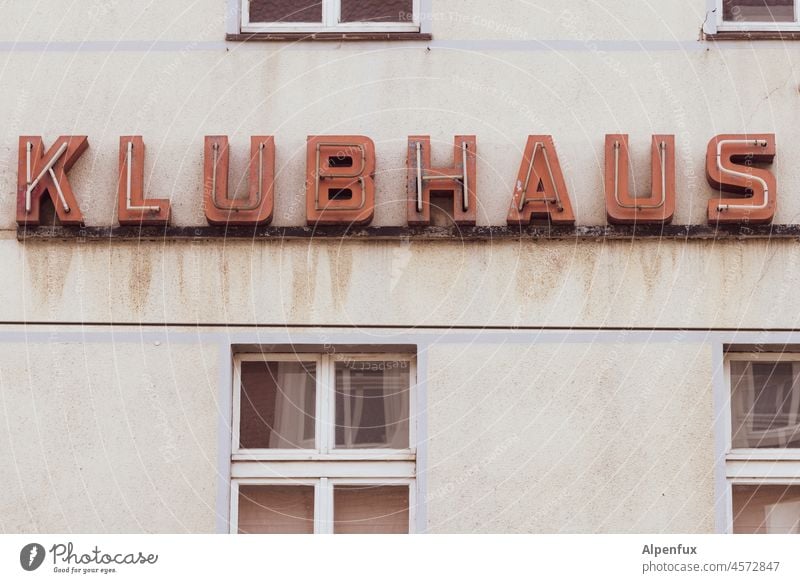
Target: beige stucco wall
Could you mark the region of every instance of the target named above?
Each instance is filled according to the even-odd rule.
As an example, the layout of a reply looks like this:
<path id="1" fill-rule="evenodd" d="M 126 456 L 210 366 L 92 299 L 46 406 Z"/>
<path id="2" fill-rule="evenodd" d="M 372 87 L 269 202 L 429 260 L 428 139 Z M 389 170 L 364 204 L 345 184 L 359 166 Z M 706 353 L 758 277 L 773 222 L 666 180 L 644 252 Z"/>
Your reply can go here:
<path id="1" fill-rule="evenodd" d="M 172 344 L 115 340 L 112 335 L 102 342 L 65 342 L 41 337 L 41 330 L 30 330 L 31 338 L 0 343 L 0 402 L 4 418 L 0 432 L 0 532 L 214 532 L 216 513 L 218 364 L 216 346 Z"/>
<path id="2" fill-rule="evenodd" d="M 596 342 L 523 345 L 438 345 L 430 350 L 429 404 L 430 452 L 428 507 L 430 528 L 435 532 L 713 532 L 713 447 L 711 393 L 711 351 L 703 344 L 659 342 L 645 344 L 604 342 L 600 336 Z"/>
<path id="3" fill-rule="evenodd" d="M 451 338 L 435 331 L 418 341 L 426 362 L 426 454 L 419 462 L 429 532 L 713 532 L 713 448 L 711 394 L 711 351 L 708 343 L 695 337 L 652 340 L 608 334 L 531 342 L 522 330 L 508 340 Z M 0 401 L 3 413 L 0 486 L 0 531 L 10 532 L 214 532 L 218 522 L 218 453 L 228 436 L 219 430 L 218 421 L 230 413 L 221 406 L 220 350 L 243 334 L 258 334 L 266 343 L 286 333 L 279 329 L 249 329 L 174 328 L 161 340 L 152 340 L 158 329 L 55 326 L 30 328 L 6 327 L 0 349 Z M 353 331 L 334 329 L 316 333 L 331 344 Z M 315 331 L 301 328 L 292 333 L 305 340 Z M 391 330 L 375 331 L 385 341 Z"/>
<path id="4" fill-rule="evenodd" d="M 800 248 L 795 241 L 658 241 L 466 242 L 309 241 L 97 242 L 32 242 L 21 246 L 15 239 L 0 240 L 0 261 L 11 285 L 0 287 L 0 321 L 31 321 L 199 324 L 321 325 L 484 326 L 763 328 L 791 328 L 798 324 L 800 300 L 794 291 L 800 286 Z"/>
<path id="5" fill-rule="evenodd" d="M 479 224 L 503 224 L 527 134 L 553 133 L 579 224 L 605 224 L 601 171 L 604 133 L 630 133 L 635 174 L 642 191 L 649 189 L 649 135 L 676 133 L 678 152 L 676 223 L 703 223 L 711 190 L 702 176 L 706 143 L 717 132 L 776 132 L 779 223 L 798 223 L 800 176 L 792 169 L 800 154 L 796 51 L 791 43 L 709 43 L 698 40 L 706 0 L 589 2 L 433 0 L 433 43 L 225 44 L 225 0 L 145 2 L 0 1 L 0 320 L 5 331 L 36 322 L 127 324 L 197 325 L 206 334 L 239 324 L 364 326 L 389 324 L 398 343 L 414 326 L 792 328 L 798 319 L 798 245 L 795 241 L 433 242 L 272 241 L 268 242 L 16 242 L 14 218 L 18 135 L 39 133 L 49 143 L 60 134 L 88 134 L 91 146 L 70 176 L 89 225 L 113 224 L 119 135 L 142 134 L 147 144 L 148 193 L 171 198 L 175 224 L 201 225 L 202 136 L 221 133 L 232 136 L 234 170 L 241 173 L 249 134 L 275 134 L 278 148 L 275 225 L 303 224 L 304 141 L 308 134 L 351 133 L 373 137 L 378 157 L 376 225 L 404 225 L 405 137 L 427 132 L 437 144 L 433 161 L 445 164 L 455 133 L 478 135 Z M 640 340 L 615 350 L 604 343 L 464 346 L 441 339 L 429 349 L 428 527 L 435 531 L 658 531 L 707 532 L 712 529 L 711 340 L 674 347 Z M 218 344 L 31 342 L 19 338 L 1 345 L 0 520 L 1 531 L 214 531 L 220 396 Z"/>

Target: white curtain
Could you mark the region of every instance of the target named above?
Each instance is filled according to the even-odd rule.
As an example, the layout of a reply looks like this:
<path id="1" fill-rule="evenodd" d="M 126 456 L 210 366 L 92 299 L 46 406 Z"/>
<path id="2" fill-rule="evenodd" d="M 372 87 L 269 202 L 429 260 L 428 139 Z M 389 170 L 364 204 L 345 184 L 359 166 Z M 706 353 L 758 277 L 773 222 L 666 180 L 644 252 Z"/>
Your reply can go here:
<path id="1" fill-rule="evenodd" d="M 269 448 L 314 448 L 314 442 L 313 431 L 310 438 L 304 438 L 304 431 L 306 423 L 306 416 L 311 414 L 314 409 L 314 403 L 306 403 L 306 388 L 308 377 L 301 364 L 292 366 L 287 363 L 281 363 L 277 376 L 277 389 L 275 405 L 275 420 L 269 443 Z"/>
<path id="2" fill-rule="evenodd" d="M 353 447 L 356 442 L 356 435 L 361 425 L 363 410 L 363 390 L 357 392 L 355 400 L 352 397 L 353 388 L 352 384 L 351 371 L 348 367 L 342 370 L 342 385 L 341 390 L 343 394 L 344 410 L 344 447 L 347 448 Z"/>
<path id="3" fill-rule="evenodd" d="M 734 361 L 731 367 L 731 381 L 733 389 L 732 402 L 732 412 L 733 448 L 784 447 L 800 438 L 800 363 L 792 363 L 790 375 L 775 369 L 769 376 L 769 387 L 761 386 L 764 381 L 762 374 L 759 378 L 759 387 L 755 384 L 754 362 Z M 760 403 L 760 411 L 756 411 L 756 400 Z M 764 363 L 768 366 L 777 368 L 775 363 Z"/>
<path id="4" fill-rule="evenodd" d="M 390 371 L 385 371 L 383 377 L 383 386 L 384 408 L 386 423 L 387 447 L 394 449 L 405 449 L 409 447 L 409 398 L 409 380 L 408 369 L 395 369 Z"/>
<path id="5" fill-rule="evenodd" d="M 766 529 L 767 533 L 776 534 L 800 534 L 800 501 L 794 501 L 780 502 L 773 504 L 765 505 L 764 510 L 766 517 Z"/>
<path id="6" fill-rule="evenodd" d="M 405 449 L 409 447 L 408 437 L 409 427 L 408 419 L 409 409 L 409 378 L 408 369 L 392 369 L 355 375 L 350 368 L 341 368 L 340 389 L 343 399 L 343 447 L 367 447 Z M 365 400 L 373 398 L 368 391 L 380 388 L 384 417 L 383 421 L 377 418 L 369 418 L 365 413 Z M 384 423 L 386 439 L 380 443 L 371 443 L 359 442 L 358 433 L 361 428 L 374 428 Z"/>
<path id="7" fill-rule="evenodd" d="M 409 489 L 407 485 L 397 486 L 336 486 L 334 490 L 334 534 L 376 534 L 387 533 L 396 534 L 409 533 Z"/>
<path id="8" fill-rule="evenodd" d="M 744 361 L 732 361 L 731 366 L 732 406 L 732 448 L 744 448 L 751 447 L 749 438 L 751 431 L 755 391 L 753 383 L 753 375 L 751 363 Z"/>
<path id="9" fill-rule="evenodd" d="M 793 365 L 793 376 L 791 392 L 787 399 L 789 407 L 788 408 L 787 431 L 784 437 L 787 443 L 800 440 L 800 363 L 795 362 Z"/>

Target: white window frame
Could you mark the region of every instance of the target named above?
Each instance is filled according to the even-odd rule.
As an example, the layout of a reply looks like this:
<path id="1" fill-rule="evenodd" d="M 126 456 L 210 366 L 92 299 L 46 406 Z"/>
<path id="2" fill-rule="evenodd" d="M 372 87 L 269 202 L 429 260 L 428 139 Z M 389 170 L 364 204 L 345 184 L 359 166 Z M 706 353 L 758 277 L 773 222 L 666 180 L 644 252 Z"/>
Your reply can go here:
<path id="1" fill-rule="evenodd" d="M 241 32 L 246 33 L 312 33 L 335 32 L 345 33 L 364 32 L 421 32 L 420 16 L 422 0 L 413 0 L 412 6 L 413 14 L 411 22 L 353 22 L 345 23 L 339 22 L 341 11 L 341 0 L 322 0 L 322 21 L 318 23 L 288 22 L 251 22 L 250 17 L 250 0 L 236 0 L 237 2 L 241 1 Z"/>
<path id="2" fill-rule="evenodd" d="M 800 0 L 794 0 L 795 22 L 741 22 L 725 21 L 723 18 L 723 0 L 708 0 L 715 7 L 716 19 L 716 32 L 732 32 L 739 31 L 746 32 L 750 31 L 779 32 L 785 32 L 800 31 Z"/>
<path id="3" fill-rule="evenodd" d="M 267 485 L 290 486 L 314 486 L 314 508 L 313 512 L 314 518 L 314 534 L 318 534 L 324 532 L 322 525 L 323 524 L 320 505 L 321 499 L 320 492 L 322 480 L 290 478 L 271 479 L 265 478 L 243 478 L 245 479 L 232 480 L 231 487 L 230 514 L 230 534 L 238 534 L 238 511 L 239 485 Z"/>
<path id="4" fill-rule="evenodd" d="M 800 362 L 800 353 L 754 352 L 728 352 L 724 357 L 724 378 L 726 390 L 726 404 L 722 412 L 722 427 L 724 432 L 725 470 L 724 505 L 726 513 L 725 520 L 725 532 L 733 534 L 733 485 L 800 485 L 800 448 L 732 448 L 732 400 L 731 363 L 736 361 L 763 362 Z"/>
<path id="5" fill-rule="evenodd" d="M 234 355 L 233 389 L 231 431 L 231 472 L 229 533 L 238 534 L 238 497 L 240 484 L 269 485 L 314 485 L 314 533 L 329 533 L 333 532 L 333 486 L 341 484 L 388 485 L 407 485 L 409 489 L 409 533 L 415 533 L 417 413 L 416 392 L 417 378 L 416 358 L 412 353 L 368 353 L 329 354 L 303 353 L 242 353 Z M 266 362 L 303 362 L 316 364 L 315 449 L 240 449 L 241 363 L 246 362 Z M 335 449 L 335 364 L 344 361 L 401 361 L 409 363 L 409 449 Z"/>

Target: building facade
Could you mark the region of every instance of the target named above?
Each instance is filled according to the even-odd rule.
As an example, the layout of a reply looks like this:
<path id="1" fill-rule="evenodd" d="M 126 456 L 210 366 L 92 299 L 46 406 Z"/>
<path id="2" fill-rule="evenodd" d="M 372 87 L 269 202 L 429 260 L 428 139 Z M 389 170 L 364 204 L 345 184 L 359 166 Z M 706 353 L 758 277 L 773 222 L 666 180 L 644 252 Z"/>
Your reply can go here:
<path id="1" fill-rule="evenodd" d="M 0 1 L 0 249 L 4 283 L 0 289 L 0 528 L 4 532 L 586 532 L 800 532 L 800 246 L 800 174 L 791 169 L 800 152 L 796 37 L 800 12 L 794 1 L 704 0 L 586 2 L 428 0 L 289 2 L 277 0 L 179 0 L 144 2 Z M 732 196 L 711 175 L 738 171 L 746 176 Z M 624 203 L 623 181 L 631 196 L 653 198 L 654 220 L 639 201 Z M 749 142 L 720 163 L 723 139 Z M 257 215 L 236 226 L 229 205 Z M 539 194 L 545 214 L 524 211 Z M 608 211 L 614 199 L 632 224 Z"/>

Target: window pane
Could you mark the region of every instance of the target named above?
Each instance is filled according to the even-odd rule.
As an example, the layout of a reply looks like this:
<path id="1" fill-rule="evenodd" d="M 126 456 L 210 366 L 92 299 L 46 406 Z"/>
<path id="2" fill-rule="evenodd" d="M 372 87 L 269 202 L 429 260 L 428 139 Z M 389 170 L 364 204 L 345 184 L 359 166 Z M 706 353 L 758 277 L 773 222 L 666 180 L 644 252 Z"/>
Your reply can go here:
<path id="1" fill-rule="evenodd" d="M 409 394 L 410 374 L 408 361 L 349 361 L 336 363 L 336 392 L 335 403 L 336 411 L 335 446 L 342 448 L 384 448 L 405 449 L 409 447 Z"/>
<path id="2" fill-rule="evenodd" d="M 723 0 L 723 20 L 733 22 L 791 22 L 795 21 L 794 10 L 794 0 Z"/>
<path id="3" fill-rule="evenodd" d="M 322 23 L 322 2 L 312 0 L 250 0 L 249 8 L 250 22 L 295 22 Z"/>
<path id="4" fill-rule="evenodd" d="M 800 485 L 733 485 L 733 502 L 734 532 L 746 534 L 800 534 Z"/>
<path id="5" fill-rule="evenodd" d="M 413 22 L 413 0 L 341 0 L 341 22 Z"/>
<path id="6" fill-rule="evenodd" d="M 334 487 L 334 534 L 401 534 L 408 533 L 409 525 L 409 486 L 360 486 L 344 485 Z"/>
<path id="7" fill-rule="evenodd" d="M 316 395 L 315 364 L 295 362 L 243 362 L 241 366 L 241 402 L 239 447 L 243 449 L 254 448 L 300 448 L 311 449 L 315 447 L 315 405 Z"/>
<path id="8" fill-rule="evenodd" d="M 238 533 L 243 534 L 314 534 L 314 486 L 244 485 L 240 485 L 239 490 L 238 517 Z"/>
<path id="9" fill-rule="evenodd" d="M 732 403 L 732 443 L 734 448 L 775 448 L 800 447 L 800 363 L 790 362 L 757 362 L 731 361 Z"/>

